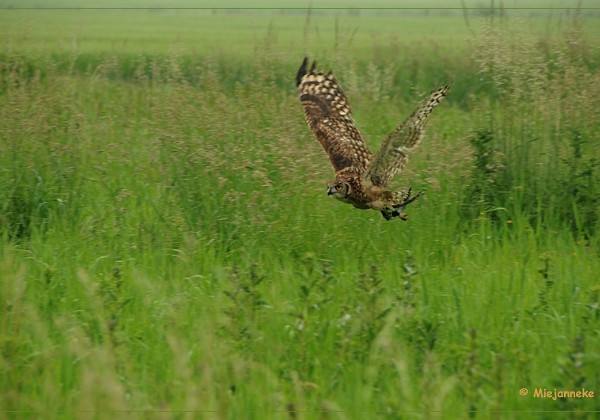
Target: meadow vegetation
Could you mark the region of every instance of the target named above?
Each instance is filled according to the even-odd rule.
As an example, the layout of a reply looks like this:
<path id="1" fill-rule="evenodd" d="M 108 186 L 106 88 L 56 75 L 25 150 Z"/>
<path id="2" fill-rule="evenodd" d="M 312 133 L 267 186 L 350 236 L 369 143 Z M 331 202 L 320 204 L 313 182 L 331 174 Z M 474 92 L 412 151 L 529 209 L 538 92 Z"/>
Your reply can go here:
<path id="1" fill-rule="evenodd" d="M 600 62 L 597 39 L 585 17 L 572 10 L 568 19 L 500 16 L 449 16 L 445 22 L 463 33 L 461 38 L 392 34 L 392 17 L 286 16 L 296 29 L 277 29 L 278 17 L 256 18 L 263 29 L 226 35 L 253 44 L 251 51 L 225 43 L 222 51 L 197 38 L 185 48 L 153 50 L 142 37 L 120 43 L 113 41 L 128 32 L 117 18 L 113 37 L 99 31 L 97 41 L 62 35 L 39 42 L 13 25 L 0 45 L 0 408 L 5 411 L 58 412 L 73 418 L 84 412 L 179 412 L 180 417 L 194 417 L 198 411 L 217 417 L 354 417 L 358 412 L 387 414 L 391 417 L 489 417 L 493 411 L 598 411 L 600 364 L 599 122 Z M 421 98 L 440 83 L 452 82 L 452 91 L 432 116 L 424 144 L 395 183 L 426 193 L 408 208 L 409 222 L 387 222 L 377 213 L 357 210 L 325 197 L 325 183 L 332 175 L 326 156 L 305 125 L 293 78 L 305 54 L 317 59 L 324 70 L 333 69 L 351 101 L 357 124 L 372 148 L 407 115 Z M 533 398 L 534 388 L 596 391 L 596 398 Z M 75 27 L 72 14 L 53 12 L 48 26 L 33 16 L 30 32 L 55 33 L 51 23 L 61 20 Z M 410 28 L 427 28 L 427 18 L 412 17 Z M 159 23 L 163 17 L 144 11 L 143 17 Z"/>

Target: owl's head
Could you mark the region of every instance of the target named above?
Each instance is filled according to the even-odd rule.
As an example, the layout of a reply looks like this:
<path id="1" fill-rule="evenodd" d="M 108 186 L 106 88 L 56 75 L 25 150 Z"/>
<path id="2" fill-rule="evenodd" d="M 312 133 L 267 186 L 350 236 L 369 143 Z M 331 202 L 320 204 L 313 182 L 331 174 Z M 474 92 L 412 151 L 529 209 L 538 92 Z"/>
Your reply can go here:
<path id="1" fill-rule="evenodd" d="M 328 185 L 327 194 L 341 200 L 345 200 L 350 193 L 350 185 L 346 182 L 336 181 L 329 182 Z"/>

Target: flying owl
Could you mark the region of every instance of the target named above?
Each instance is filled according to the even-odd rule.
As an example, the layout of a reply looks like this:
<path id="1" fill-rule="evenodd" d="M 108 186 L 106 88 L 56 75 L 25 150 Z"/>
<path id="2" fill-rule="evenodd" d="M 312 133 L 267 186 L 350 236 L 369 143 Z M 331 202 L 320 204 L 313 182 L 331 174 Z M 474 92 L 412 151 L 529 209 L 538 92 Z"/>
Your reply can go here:
<path id="1" fill-rule="evenodd" d="M 408 160 L 408 153 L 420 144 L 423 138 L 426 119 L 448 92 L 450 86 L 444 86 L 432 91 L 428 98 L 394 131 L 388 135 L 375 157 L 368 149 L 351 116 L 351 111 L 347 98 L 332 73 L 315 72 L 316 60 L 307 72 L 308 58 L 305 58 L 297 74 L 296 83 L 308 125 L 328 155 L 336 175 L 336 179 L 328 183 L 327 194 L 360 209 L 372 209 L 380 211 L 386 221 L 398 217 L 403 220 L 407 220 L 407 215 L 404 211 L 405 207 L 417 199 L 421 193 L 413 194 L 410 188 L 402 191 L 389 191 L 388 186 L 393 177 L 404 167 Z"/>

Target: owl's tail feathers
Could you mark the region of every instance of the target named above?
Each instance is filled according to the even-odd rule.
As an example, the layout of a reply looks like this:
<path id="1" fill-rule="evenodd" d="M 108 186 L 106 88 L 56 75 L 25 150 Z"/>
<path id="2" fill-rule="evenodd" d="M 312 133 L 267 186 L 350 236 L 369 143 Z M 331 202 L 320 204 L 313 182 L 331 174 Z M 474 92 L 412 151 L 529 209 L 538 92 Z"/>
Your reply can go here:
<path id="1" fill-rule="evenodd" d="M 392 205 L 391 208 L 385 208 L 381 210 L 381 213 L 384 218 L 389 221 L 390 220 L 397 217 L 405 221 L 408 219 L 408 214 L 404 211 L 407 205 L 413 202 L 422 195 L 423 192 L 421 191 L 416 194 L 412 194 L 412 188 L 408 188 L 410 189 L 394 193 L 394 198 L 395 204 Z"/>
<path id="2" fill-rule="evenodd" d="M 407 190 L 396 192 L 394 198 L 396 203 L 391 206 L 395 209 L 400 209 L 400 211 L 403 211 L 405 207 L 409 204 L 413 202 L 423 194 L 423 191 L 419 191 L 418 193 L 414 194 L 412 192 L 412 188 L 408 188 Z"/>

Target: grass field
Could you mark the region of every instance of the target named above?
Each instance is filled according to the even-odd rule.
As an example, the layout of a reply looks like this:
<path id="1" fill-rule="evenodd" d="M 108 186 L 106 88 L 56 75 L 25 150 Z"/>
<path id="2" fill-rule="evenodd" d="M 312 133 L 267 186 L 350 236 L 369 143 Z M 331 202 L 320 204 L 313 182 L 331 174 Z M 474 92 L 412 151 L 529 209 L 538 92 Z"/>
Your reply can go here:
<path id="1" fill-rule="evenodd" d="M 380 15 L 374 10 L 357 15 L 333 10 L 307 13 L 114 10 L 0 10 L 0 373 L 0 409 L 6 417 L 159 416 L 185 418 L 354 418 L 376 414 L 393 418 L 429 418 L 550 417 L 564 410 L 591 419 L 600 408 L 600 260 L 599 223 L 600 57 L 597 19 L 592 9 L 528 11 L 463 11 Z M 387 222 L 378 213 L 359 210 L 327 198 L 324 185 L 333 176 L 325 155 L 306 126 L 294 86 L 295 73 L 305 54 L 317 59 L 324 70 L 333 69 L 351 101 L 357 125 L 373 149 L 434 86 L 450 81 L 453 90 L 432 116 L 426 138 L 395 185 L 426 191 L 408 210 L 410 220 Z M 555 390 L 587 393 L 552 398 Z"/>

